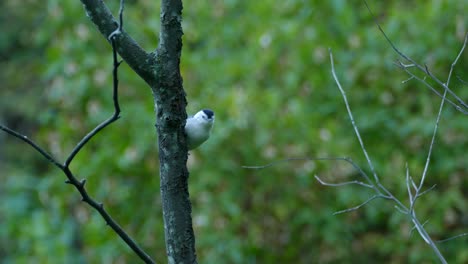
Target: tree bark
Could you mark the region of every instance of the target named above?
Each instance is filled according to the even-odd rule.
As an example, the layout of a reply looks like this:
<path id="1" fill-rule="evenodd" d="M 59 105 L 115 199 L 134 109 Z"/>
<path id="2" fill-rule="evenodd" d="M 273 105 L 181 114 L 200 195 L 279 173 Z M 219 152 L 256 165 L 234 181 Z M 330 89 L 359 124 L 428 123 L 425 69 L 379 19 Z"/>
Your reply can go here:
<path id="1" fill-rule="evenodd" d="M 162 196 L 166 249 L 168 257 L 168 263 L 196 263 L 195 241 L 191 216 L 191 206 L 188 189 L 187 150 L 184 128 L 187 116 L 185 108 L 187 104 L 179 67 L 182 45 L 182 0 L 161 0 L 161 30 L 159 38 L 159 44 L 155 52 L 147 53 L 123 30 L 121 34 L 116 36 L 117 50 L 126 63 L 140 76 L 148 83 L 152 90 L 155 103 L 156 119 L 156 126 L 158 135 L 160 168 L 161 196 Z M 102 0 L 81 0 L 89 17 L 106 38 L 118 27 L 118 23 Z"/>

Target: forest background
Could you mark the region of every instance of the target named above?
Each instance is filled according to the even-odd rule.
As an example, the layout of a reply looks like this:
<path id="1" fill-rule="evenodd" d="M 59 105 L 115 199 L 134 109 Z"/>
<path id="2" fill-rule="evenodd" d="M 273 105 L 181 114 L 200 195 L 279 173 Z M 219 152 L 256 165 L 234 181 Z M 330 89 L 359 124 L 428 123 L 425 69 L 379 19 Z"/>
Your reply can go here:
<path id="1" fill-rule="evenodd" d="M 416 179 L 423 171 L 440 99 L 422 84 L 410 79 L 393 64 L 398 57 L 378 30 L 362 1 L 185 1 L 183 17 L 184 42 L 181 66 L 190 114 L 207 107 L 215 110 L 216 120 L 212 138 L 189 156 L 190 187 L 197 252 L 200 263 L 332 263 L 355 262 L 417 263 L 435 261 L 435 254 L 412 229 L 412 224 L 387 201 L 378 199 L 354 212 L 335 216 L 333 212 L 357 205 L 372 196 L 372 192 L 355 186 L 336 188 L 323 187 L 315 180 L 314 174 L 331 182 L 359 180 L 359 175 L 350 164 L 333 161 L 290 161 L 261 170 L 247 170 L 242 165 L 260 165 L 287 158 L 316 157 L 350 157 L 367 170 L 366 163 L 350 124 L 342 98 L 331 75 L 328 48 L 333 50 L 337 73 L 346 92 L 364 141 L 384 184 L 400 198 L 406 201 L 405 163 Z M 0 81 L 0 122 L 27 135 L 60 159 L 68 153 L 82 136 L 112 113 L 112 68 L 111 49 L 88 19 L 79 1 L 4 0 L 0 2 Z M 94 210 L 80 201 L 80 196 L 71 186 L 64 184 L 65 177 L 28 146 L 4 133 L 0 134 L 0 258 L 6 263 L 132 263 L 136 257 Z M 120 98 L 122 118 L 93 139 L 74 160 L 72 167 L 79 177 L 87 180 L 88 191 L 98 200 L 103 202 L 111 214 L 158 262 L 165 262 L 164 233 L 159 191 L 158 164 L 153 99 L 145 83 L 124 64 L 120 68 Z M 423 63 L 442 79 L 446 77 L 451 63 L 459 51 L 468 28 L 468 1 L 368 1 L 386 33 L 404 53 Z M 417 212 L 429 233 L 436 240 L 466 232 L 468 224 L 467 117 L 449 106 L 444 109 L 426 185 L 438 185 L 418 201 Z M 147 50 L 156 49 L 159 24 L 159 7 L 157 1 L 135 0 L 126 2 L 125 29 Z M 461 238 L 438 245 L 449 263 L 468 263 L 467 238 Z M 468 69 L 468 52 L 464 52 L 454 72 L 466 81 Z M 467 85 L 454 78 L 451 87 L 461 98 L 468 98 Z M 119 1 L 106 2 L 117 13 Z"/>

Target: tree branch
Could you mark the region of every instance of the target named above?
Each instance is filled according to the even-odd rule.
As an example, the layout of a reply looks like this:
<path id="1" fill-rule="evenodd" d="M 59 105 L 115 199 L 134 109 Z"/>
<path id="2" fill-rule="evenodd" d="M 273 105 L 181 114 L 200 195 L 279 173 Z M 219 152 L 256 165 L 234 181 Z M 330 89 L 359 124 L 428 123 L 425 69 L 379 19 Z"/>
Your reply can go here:
<path id="1" fill-rule="evenodd" d="M 364 0 L 364 4 L 365 4 L 369 12 L 373 18 L 375 23 L 382 34 L 393 50 L 401 57 L 406 61 L 411 62 L 410 67 L 415 67 L 422 72 L 427 75 L 437 83 L 444 88 L 446 92 L 455 98 L 459 105 L 456 105 L 456 109 L 464 114 L 468 114 L 468 104 L 465 102 L 455 93 L 449 88 L 449 83 L 452 72 L 454 67 L 464 50 L 468 43 L 468 33 L 465 35 L 464 42 L 457 57 L 452 64 L 448 77 L 448 81 L 445 83 L 432 74 L 426 65 L 423 66 L 417 63 L 416 61 L 399 50 L 386 34 L 380 25 L 369 6 L 366 0 Z M 436 94 L 441 97 L 442 97 L 441 93 L 437 92 Z M 435 92 L 435 89 L 430 89 Z M 411 74 L 411 76 L 415 76 Z"/>
<path id="2" fill-rule="evenodd" d="M 139 75 L 149 84 L 152 89 L 156 108 L 156 126 L 158 134 L 160 169 L 161 193 L 163 204 L 163 212 L 165 231 L 166 247 L 169 263 L 196 263 L 195 240 L 192 226 L 191 207 L 188 190 L 187 149 L 184 127 L 187 116 L 185 108 L 187 104 L 182 84 L 182 79 L 179 68 L 182 45 L 182 0 L 161 0 L 161 10 L 160 14 L 161 28 L 158 47 L 155 52 L 147 53 L 123 30 L 116 37 L 117 50 L 121 56 L 130 66 Z M 111 34 L 116 31 L 117 23 L 111 13 L 102 0 L 81 0 L 84 6 L 88 16 L 106 38 Z"/>
<path id="3" fill-rule="evenodd" d="M 378 184 L 380 180 L 374 167 L 373 163 L 364 146 L 364 144 L 356 124 L 351 110 L 349 104 L 347 100 L 346 94 L 340 83 L 338 78 L 335 72 L 333 57 L 332 53 L 330 48 L 329 53 L 331 64 L 331 69 L 333 78 L 341 93 L 347 109 L 348 115 L 349 117 L 357 138 L 362 149 L 368 164 L 374 177 L 374 181 Z"/>
<path id="4" fill-rule="evenodd" d="M 379 181 L 372 165 L 371 168 L 374 174 L 374 178 L 376 182 L 373 189 L 376 191 L 376 195 L 371 197 L 363 203 L 357 206 L 336 212 L 335 214 L 340 213 L 345 213 L 356 210 L 377 198 L 385 198 L 391 200 L 395 203 L 395 207 L 401 212 L 407 215 L 414 224 L 418 232 L 423 239 L 432 249 L 443 264 L 447 262 L 417 217 L 414 208 L 415 199 L 420 196 L 419 191 L 422 186 L 418 187 L 410 177 L 408 167 L 406 171 L 406 178 L 408 194 L 410 198 L 410 207 L 409 209 L 398 199 L 384 186 Z M 333 57 L 331 50 L 329 52 L 333 77 L 342 95 L 355 133 L 360 143 L 361 149 L 365 156 L 369 164 L 371 164 L 371 162 L 361 138 L 358 128 L 355 122 L 345 93 L 335 72 Z M 448 90 L 445 90 L 442 100 L 432 140 L 429 154 L 428 155 L 428 161 L 429 159 L 434 141 L 435 135 L 446 95 Z M 411 189 L 412 185 L 416 190 L 416 195 L 413 195 Z M 382 197 L 382 193 L 386 193 L 386 197 Z M 429 161 L 425 164 L 429 165 Z"/>
<path id="5" fill-rule="evenodd" d="M 70 170 L 69 166 L 73 159 L 86 144 L 89 140 L 107 126 L 116 121 L 119 117 L 120 109 L 118 101 L 118 68 L 120 64 L 117 59 L 117 52 L 116 52 L 114 39 L 112 37 L 111 41 L 113 49 L 113 92 L 114 112 L 112 116 L 99 125 L 85 136 L 75 147 L 71 152 L 63 165 L 54 158 L 38 145 L 34 142 L 25 136 L 0 124 L 0 129 L 30 145 L 50 162 L 63 171 L 67 178 L 66 183 L 73 185 L 77 189 L 81 196 L 83 201 L 98 211 L 105 221 L 138 256 L 146 263 L 155 263 L 120 226 L 107 212 L 104 208 L 103 204 L 96 201 L 89 195 L 85 188 L 86 180 L 78 180 Z"/>
<path id="6" fill-rule="evenodd" d="M 115 38 L 117 51 L 126 63 L 140 76 L 151 86 L 153 86 L 155 82 L 155 74 L 152 72 L 153 56 L 145 51 L 134 39 L 123 30 L 118 35 L 117 33 Z M 101 33 L 106 39 L 117 29 L 119 29 L 119 24 L 103 0 L 81 0 L 87 15 Z"/>
<path id="7" fill-rule="evenodd" d="M 63 165 L 60 163 L 42 148 L 33 141 L 26 136 L 19 133 L 1 124 L 0 125 L 0 130 L 2 130 L 11 135 L 23 141 L 32 147 L 48 160 L 50 162 L 60 169 L 63 169 Z"/>

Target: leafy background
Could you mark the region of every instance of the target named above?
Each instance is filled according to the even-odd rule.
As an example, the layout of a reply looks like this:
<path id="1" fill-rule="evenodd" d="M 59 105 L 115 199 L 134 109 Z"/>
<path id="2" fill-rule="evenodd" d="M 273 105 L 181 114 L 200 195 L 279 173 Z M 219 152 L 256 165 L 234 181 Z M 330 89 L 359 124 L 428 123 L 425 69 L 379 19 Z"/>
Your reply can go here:
<path id="1" fill-rule="evenodd" d="M 246 1 L 225 1 L 186 1 L 184 7 L 184 44 L 181 66 L 191 114 L 206 106 L 215 110 L 217 118 L 212 138 L 199 149 L 192 152 L 189 159 L 190 185 L 197 252 L 200 263 L 366 263 L 427 263 L 436 261 L 434 253 L 412 229 L 411 223 L 387 201 L 375 201 L 357 211 L 336 216 L 331 213 L 364 202 L 373 193 L 358 187 L 326 188 L 314 181 L 314 174 L 333 182 L 361 179 L 350 165 L 338 162 L 298 161 L 281 163 L 264 170 L 246 170 L 242 165 L 260 165 L 290 157 L 351 157 L 367 171 L 365 161 L 353 132 L 340 94 L 331 76 L 328 48 L 332 48 L 339 77 L 348 95 L 357 123 L 383 183 L 398 197 L 407 202 L 404 178 L 406 162 L 414 178 L 419 179 L 422 172 L 440 99 L 416 81 L 403 82 L 408 77 L 393 65 L 397 57 L 377 29 L 362 1 Z M 0 25 L 2 29 L 0 36 L 0 122 L 31 137 L 62 161 L 80 138 L 112 113 L 111 48 L 87 18 L 79 1 L 4 0 L 0 2 Z M 65 177 L 29 147 L 4 133 L 0 133 L 0 257 L 4 263 L 134 263 L 135 256 L 94 211 L 80 201 L 79 195 L 71 186 L 64 184 Z M 154 127 L 154 105 L 149 88 L 124 64 L 120 69 L 120 100 L 123 112 L 120 120 L 94 138 L 75 159 L 71 167 L 79 177 L 87 179 L 88 191 L 106 207 L 117 221 L 160 263 L 166 263 L 158 172 L 157 139 Z M 428 66 L 442 79 L 446 78 L 449 67 L 459 50 L 468 26 L 466 1 L 368 1 L 385 31 L 402 51 Z M 426 186 L 438 185 L 418 202 L 417 213 L 435 240 L 466 232 L 468 224 L 468 167 L 466 154 L 468 123 L 465 116 L 447 106 L 444 111 Z M 148 51 L 156 48 L 159 29 L 159 6 L 153 0 L 126 1 L 125 28 Z M 468 263 L 467 238 L 462 238 L 438 245 L 450 263 Z M 465 51 L 454 73 L 467 80 L 468 56 Z M 467 86 L 453 78 L 452 88 L 462 98 L 468 98 Z M 118 11 L 118 1 L 107 1 L 114 12 Z"/>

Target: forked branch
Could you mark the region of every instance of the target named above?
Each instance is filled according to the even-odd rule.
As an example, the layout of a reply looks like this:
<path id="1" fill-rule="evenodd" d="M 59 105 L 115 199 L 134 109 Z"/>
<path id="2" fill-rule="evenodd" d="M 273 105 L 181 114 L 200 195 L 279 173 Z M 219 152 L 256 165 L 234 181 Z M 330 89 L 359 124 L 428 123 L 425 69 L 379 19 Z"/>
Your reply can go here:
<path id="1" fill-rule="evenodd" d="M 365 156 L 376 179 L 375 184 L 371 184 L 374 190 L 377 190 L 375 195 L 371 197 L 363 203 L 357 206 L 336 212 L 337 213 L 344 213 L 359 209 L 360 208 L 376 198 L 381 198 L 382 193 L 386 194 L 388 200 L 392 200 L 395 204 L 395 207 L 402 213 L 406 214 L 414 224 L 415 228 L 426 243 L 428 243 L 442 263 L 447 263 L 445 259 L 417 217 L 414 208 L 415 203 L 417 198 L 422 195 L 421 191 L 425 176 L 424 174 L 419 185 L 416 185 L 409 174 L 409 170 L 407 168 L 406 179 L 408 193 L 410 200 L 410 204 L 409 208 L 406 206 L 397 198 L 384 186 L 380 182 L 372 164 L 362 139 L 360 135 L 359 130 L 354 120 L 345 92 L 340 83 L 335 71 L 333 56 L 331 49 L 329 52 L 331 64 L 331 69 L 335 82 L 341 93 L 350 119 L 357 138 L 359 140 L 361 149 Z M 432 147 L 434 143 L 439 120 L 441 116 L 447 90 L 445 90 L 441 103 L 432 139 L 427 161 L 427 167 L 429 164 L 430 156 L 432 152 Z M 415 194 L 413 194 L 412 188 L 416 189 Z"/>
<path id="2" fill-rule="evenodd" d="M 449 88 L 449 85 L 453 70 L 459 59 L 463 53 L 465 49 L 468 44 L 468 31 L 466 34 L 462 46 L 458 55 L 451 65 L 447 80 L 445 83 L 435 76 L 429 69 L 426 65 L 422 65 L 418 63 L 413 59 L 399 50 L 396 46 L 387 35 L 377 20 L 367 2 L 368 1 L 363 0 L 369 12 L 374 19 L 374 22 L 377 26 L 379 30 L 382 34 L 391 47 L 400 57 L 404 59 L 408 64 L 401 63 L 400 61 L 397 65 L 411 76 L 427 86 L 440 97 L 443 97 L 442 93 L 437 91 L 436 89 L 426 82 L 425 78 L 419 78 L 407 69 L 411 67 L 416 67 L 419 71 L 428 76 L 438 84 L 449 94 L 455 99 L 448 102 L 462 113 L 468 116 L 468 104 Z M 456 101 L 457 103 L 452 102 Z"/>
<path id="3" fill-rule="evenodd" d="M 147 253 L 141 248 L 137 244 L 120 226 L 109 214 L 104 208 L 103 204 L 96 201 L 89 195 L 85 187 L 86 180 L 78 180 L 69 167 L 74 158 L 87 143 L 97 134 L 112 123 L 119 119 L 120 112 L 120 108 L 118 100 L 118 68 L 121 62 L 118 61 L 115 41 L 115 37 L 113 35 L 110 39 L 113 51 L 113 95 L 114 113 L 106 120 L 100 124 L 80 140 L 78 144 L 73 149 L 66 159 L 66 161 L 62 164 L 55 158 L 45 150 L 33 141 L 24 135 L 5 126 L 0 123 L 0 129 L 13 136 L 21 140 L 31 146 L 51 163 L 63 171 L 67 178 L 66 183 L 73 185 L 81 195 L 82 201 L 88 204 L 96 210 L 102 216 L 105 221 L 138 256 L 146 263 L 155 263 Z M 123 8 L 121 8 L 119 12 L 123 12 Z M 120 17 L 122 17 L 122 13 L 120 13 Z"/>

